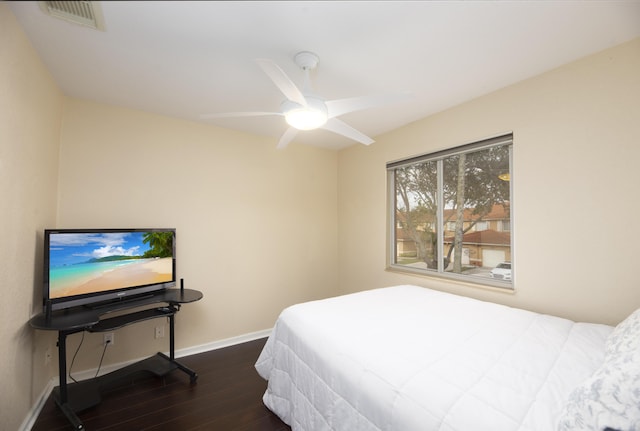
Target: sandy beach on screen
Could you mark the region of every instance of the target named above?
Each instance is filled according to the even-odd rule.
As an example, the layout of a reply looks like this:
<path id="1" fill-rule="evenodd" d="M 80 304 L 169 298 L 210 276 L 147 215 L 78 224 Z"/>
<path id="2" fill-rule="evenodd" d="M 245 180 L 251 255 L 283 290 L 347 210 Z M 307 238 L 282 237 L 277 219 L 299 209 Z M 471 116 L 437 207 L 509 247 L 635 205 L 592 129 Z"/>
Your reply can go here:
<path id="1" fill-rule="evenodd" d="M 139 262 L 131 263 L 104 273 L 100 277 L 91 279 L 78 286 L 66 290 L 65 294 L 75 295 L 102 291 L 115 285 L 128 287 L 129 286 L 149 284 L 171 281 L 172 262 L 172 258 L 161 258 L 159 259 L 142 260 Z"/>

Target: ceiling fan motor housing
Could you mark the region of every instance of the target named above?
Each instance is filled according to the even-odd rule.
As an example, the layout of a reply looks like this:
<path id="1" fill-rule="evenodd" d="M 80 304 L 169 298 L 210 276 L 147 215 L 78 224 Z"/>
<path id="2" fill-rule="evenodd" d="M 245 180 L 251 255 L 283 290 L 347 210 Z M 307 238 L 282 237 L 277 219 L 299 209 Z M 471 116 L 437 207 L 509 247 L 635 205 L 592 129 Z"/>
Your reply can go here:
<path id="1" fill-rule="evenodd" d="M 295 54 L 294 60 L 297 65 L 303 69 L 307 70 L 311 70 L 315 68 L 319 62 L 319 57 L 315 54 L 307 51 L 303 51 Z"/>

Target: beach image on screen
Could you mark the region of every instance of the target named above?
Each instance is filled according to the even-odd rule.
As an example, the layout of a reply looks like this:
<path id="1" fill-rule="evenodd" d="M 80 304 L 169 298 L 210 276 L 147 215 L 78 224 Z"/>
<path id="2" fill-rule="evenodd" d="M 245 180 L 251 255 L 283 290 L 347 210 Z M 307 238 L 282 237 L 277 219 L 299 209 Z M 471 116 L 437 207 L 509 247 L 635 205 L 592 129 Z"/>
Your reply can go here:
<path id="1" fill-rule="evenodd" d="M 167 282 L 173 281 L 173 232 L 128 232 L 106 233 L 70 233 L 51 233 L 49 245 L 49 297 L 52 299 L 75 295 L 100 292 L 116 289 Z"/>

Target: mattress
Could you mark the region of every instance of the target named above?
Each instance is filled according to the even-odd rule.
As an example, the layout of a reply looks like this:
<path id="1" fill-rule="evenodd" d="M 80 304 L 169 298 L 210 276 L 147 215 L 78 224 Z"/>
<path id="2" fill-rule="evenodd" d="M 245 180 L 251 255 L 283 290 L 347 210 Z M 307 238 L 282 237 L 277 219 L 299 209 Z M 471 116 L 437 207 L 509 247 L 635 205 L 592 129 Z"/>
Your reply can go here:
<path id="1" fill-rule="evenodd" d="M 603 361 L 605 340 L 614 328 L 604 325 L 583 323 L 445 293 L 415 286 L 406 285 L 373 290 L 290 306 L 282 312 L 256 363 L 257 372 L 269 383 L 263 398 L 265 405 L 296 431 L 348 430 L 445 431 L 547 431 L 555 429 L 558 415 L 573 388 L 593 373 Z"/>

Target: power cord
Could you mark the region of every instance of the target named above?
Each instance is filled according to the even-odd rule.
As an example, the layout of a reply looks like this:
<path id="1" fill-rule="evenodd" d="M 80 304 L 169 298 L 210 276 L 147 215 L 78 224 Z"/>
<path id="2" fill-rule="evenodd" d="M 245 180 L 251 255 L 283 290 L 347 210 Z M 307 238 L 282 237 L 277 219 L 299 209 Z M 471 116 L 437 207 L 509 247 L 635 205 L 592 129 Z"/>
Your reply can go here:
<path id="1" fill-rule="evenodd" d="M 74 354 L 71 362 L 69 367 L 68 376 L 73 382 L 77 383 L 76 379 L 71 375 L 71 371 L 73 367 L 74 362 L 79 351 L 84 341 L 85 336 L 85 332 L 83 330 L 82 335 L 82 337 L 78 346 Z"/>
<path id="2" fill-rule="evenodd" d="M 69 379 L 75 383 L 79 382 L 72 376 L 71 371 L 73 367 L 76 358 L 84 341 L 85 335 L 84 330 L 82 333 L 82 337 L 78 346 L 75 351 L 69 367 L 68 375 Z M 107 347 L 112 343 L 108 339 L 104 346 L 103 351 L 100 360 L 94 379 L 97 378 L 103 362 Z"/>
<path id="3" fill-rule="evenodd" d="M 98 368 L 94 377 L 94 379 L 98 377 L 99 372 L 102 365 L 103 361 L 106 351 L 107 347 L 111 344 L 111 340 L 107 340 L 106 344 L 105 342 L 104 345 L 103 351 L 102 353 L 98 367 Z"/>

